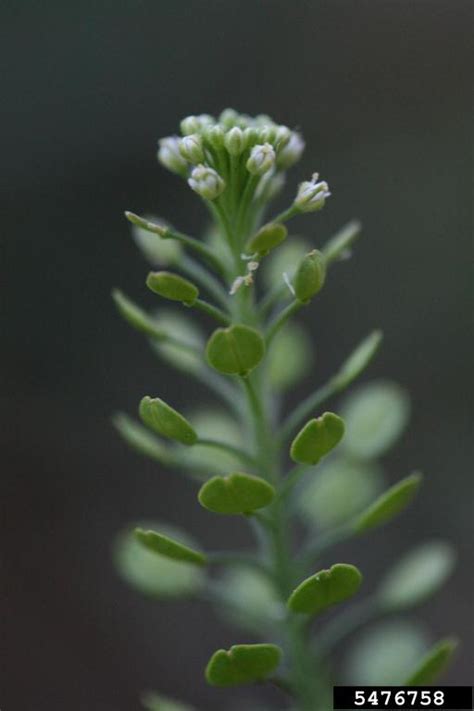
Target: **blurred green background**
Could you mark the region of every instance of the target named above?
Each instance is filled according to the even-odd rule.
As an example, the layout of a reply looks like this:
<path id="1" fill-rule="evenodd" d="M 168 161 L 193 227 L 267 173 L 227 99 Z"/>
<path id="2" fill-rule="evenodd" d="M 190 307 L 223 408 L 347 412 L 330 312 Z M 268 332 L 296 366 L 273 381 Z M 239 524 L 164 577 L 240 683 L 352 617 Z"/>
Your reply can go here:
<path id="1" fill-rule="evenodd" d="M 223 709 L 222 693 L 206 688 L 200 671 L 214 648 L 245 640 L 200 604 L 153 604 L 126 587 L 114 571 L 110 555 L 112 537 L 129 521 L 157 517 L 185 527 L 209 545 L 218 533 L 221 545 L 250 541 L 239 521 L 217 521 L 198 507 L 192 486 L 128 450 L 110 426 L 110 415 L 119 408 L 133 412 L 142 394 L 159 395 L 180 408 L 191 408 L 204 397 L 203 391 L 157 363 L 146 343 L 119 320 L 109 297 L 115 285 L 147 304 L 154 302 L 143 286 L 147 266 L 135 249 L 122 210 L 150 211 L 170 219 L 182 229 L 196 233 L 204 226 L 204 211 L 185 185 L 155 163 L 156 138 L 176 132 L 179 119 L 190 113 L 217 113 L 228 105 L 249 113 L 266 113 L 304 133 L 308 148 L 286 195 L 291 197 L 296 183 L 318 169 L 334 193 L 323 214 L 294 223 L 319 245 L 348 218 L 360 217 L 365 229 L 352 260 L 335 268 L 318 303 L 304 314 L 317 350 L 316 368 L 291 401 L 325 378 L 353 345 L 374 326 L 385 331 L 384 349 L 363 380 L 385 375 L 409 388 L 414 406 L 410 428 L 385 462 L 393 482 L 418 466 L 427 476 L 418 504 L 378 535 L 346 547 L 340 555 L 367 571 L 367 590 L 395 556 L 420 539 L 443 537 L 457 545 L 460 559 L 455 575 L 441 594 L 409 618 L 422 620 L 434 639 L 452 632 L 463 639 L 462 651 L 445 681 L 467 684 L 474 657 L 467 621 L 472 618 L 472 454 L 469 449 L 471 276 L 470 104 L 472 3 L 462 0 L 353 0 L 299 1 L 156 0 L 66 3 L 8 2 L 2 9 L 2 256 L 2 497 L 1 583 L 4 612 L 0 624 L 4 655 L 0 705 L 6 711 L 125 711 L 139 708 L 138 695 L 143 688 L 156 688 L 188 698 L 207 711 Z M 246 691 L 231 694 L 237 709 L 247 708 Z"/>

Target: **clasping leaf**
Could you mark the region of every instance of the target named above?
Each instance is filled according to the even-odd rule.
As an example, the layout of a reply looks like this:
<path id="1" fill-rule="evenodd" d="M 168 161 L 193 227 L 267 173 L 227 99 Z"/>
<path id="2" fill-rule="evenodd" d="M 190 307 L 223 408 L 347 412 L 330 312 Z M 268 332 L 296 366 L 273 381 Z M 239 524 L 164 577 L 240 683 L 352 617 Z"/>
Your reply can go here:
<path id="1" fill-rule="evenodd" d="M 293 592 L 288 600 L 288 608 L 294 612 L 314 615 L 320 613 L 330 606 L 341 602 L 353 596 L 358 590 L 362 581 L 362 574 L 355 566 L 348 564 L 335 564 L 329 569 L 320 571 L 302 582 Z"/>
<path id="2" fill-rule="evenodd" d="M 318 418 L 310 420 L 297 435 L 291 444 L 290 455 L 293 460 L 298 463 L 315 464 L 319 462 L 321 458 L 325 456 L 337 445 L 344 435 L 344 423 L 342 419 L 333 413 L 327 412 Z"/>
<path id="3" fill-rule="evenodd" d="M 175 560 L 202 565 L 207 562 L 205 555 L 164 535 L 151 530 L 145 530 L 141 528 L 137 528 L 134 532 L 138 541 L 148 549 L 158 554 Z"/>
<path id="4" fill-rule="evenodd" d="M 212 478 L 201 487 L 198 496 L 199 501 L 203 507 L 216 513 L 227 514 L 247 514 L 266 506 L 272 501 L 275 495 L 275 488 L 260 477 L 241 473 L 233 473 L 225 477 L 217 476 Z"/>
<path id="5" fill-rule="evenodd" d="M 269 677 L 279 665 L 282 655 L 282 650 L 278 646 L 271 644 L 263 643 L 261 644 L 245 644 L 232 646 L 228 651 L 221 649 L 216 651 L 211 658 L 206 668 L 205 674 L 207 682 L 212 686 L 227 687 L 262 681 Z"/>
<path id="6" fill-rule="evenodd" d="M 399 482 L 390 488 L 379 497 L 375 501 L 372 505 L 357 518 L 354 529 L 359 533 L 388 522 L 406 507 L 411 501 L 415 495 L 422 481 L 422 475 L 417 472 Z"/>
<path id="7" fill-rule="evenodd" d="M 195 444 L 197 440 L 197 434 L 185 418 L 161 399 L 146 396 L 140 401 L 139 411 L 140 417 L 146 425 L 163 436 L 176 440 L 188 446 Z"/>
<path id="8" fill-rule="evenodd" d="M 218 328 L 211 336 L 206 347 L 206 355 L 209 363 L 218 371 L 228 374 L 236 374 L 244 376 L 257 366 L 263 357 L 265 350 L 264 340 L 258 331 L 245 325 L 234 325 L 227 328 Z"/>

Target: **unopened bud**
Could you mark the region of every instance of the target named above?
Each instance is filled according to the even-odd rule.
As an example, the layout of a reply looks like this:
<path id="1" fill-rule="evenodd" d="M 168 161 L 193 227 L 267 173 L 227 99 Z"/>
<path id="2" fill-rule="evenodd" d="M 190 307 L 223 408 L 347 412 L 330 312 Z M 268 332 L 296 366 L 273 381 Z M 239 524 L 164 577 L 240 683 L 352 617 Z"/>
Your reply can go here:
<path id="1" fill-rule="evenodd" d="M 146 282 L 149 289 L 155 293 L 165 298 L 181 302 L 188 306 L 193 306 L 199 295 L 199 290 L 193 283 L 178 275 L 170 272 L 162 271 L 160 272 L 153 272 L 149 273 Z"/>
<path id="2" fill-rule="evenodd" d="M 236 125 L 239 119 L 239 115 L 234 109 L 228 108 L 220 113 L 219 119 L 219 123 L 227 129 L 231 128 Z"/>
<path id="3" fill-rule="evenodd" d="M 285 170 L 294 165 L 300 158 L 305 147 L 305 143 L 300 134 L 293 132 L 287 144 L 278 152 L 277 159 L 277 166 L 282 169 Z"/>
<path id="4" fill-rule="evenodd" d="M 318 182 L 319 177 L 319 173 L 314 173 L 312 177 L 311 181 L 305 181 L 300 184 L 294 204 L 301 212 L 311 212 L 319 210 L 324 206 L 326 200 L 331 194 L 329 190 L 327 182 L 323 181 Z"/>
<path id="5" fill-rule="evenodd" d="M 189 186 L 197 193 L 207 200 L 213 200 L 221 194 L 225 188 L 225 182 L 215 170 L 206 166 L 201 164 L 194 168 L 188 181 Z"/>
<path id="6" fill-rule="evenodd" d="M 321 290 L 325 282 L 326 268 L 323 254 L 317 250 L 313 250 L 306 255 L 301 262 L 295 274 L 293 285 L 296 298 L 301 302 L 306 303 Z"/>
<path id="7" fill-rule="evenodd" d="M 290 141 L 292 134 L 291 130 L 287 126 L 281 125 L 276 130 L 274 141 L 274 145 L 275 145 L 278 151 L 282 150 L 288 143 Z"/>
<path id="8" fill-rule="evenodd" d="M 287 229 L 284 225 L 277 223 L 270 223 L 263 226 L 247 243 L 246 248 L 249 252 L 258 254 L 262 256 L 266 255 L 269 251 L 281 243 L 287 237 Z"/>
<path id="9" fill-rule="evenodd" d="M 171 171 L 183 176 L 187 174 L 187 164 L 180 152 L 180 139 L 175 136 L 171 136 L 159 140 L 159 147 L 157 155 L 159 162 Z"/>
<path id="10" fill-rule="evenodd" d="M 225 135 L 223 128 L 219 125 L 215 125 L 206 130 L 206 137 L 209 142 L 214 149 L 218 150 L 222 149 L 224 145 Z"/>
<path id="11" fill-rule="evenodd" d="M 183 119 L 180 123 L 180 127 L 182 135 L 185 136 L 193 134 L 198 132 L 201 126 L 201 123 L 198 117 L 192 115 Z"/>
<path id="12" fill-rule="evenodd" d="M 251 148 L 259 142 L 259 130 L 254 127 L 247 127 L 244 131 L 244 140 L 245 148 Z"/>
<path id="13" fill-rule="evenodd" d="M 186 160 L 195 165 L 203 162 L 204 158 L 204 154 L 202 144 L 202 138 L 198 133 L 188 135 L 181 139 L 180 146 L 180 153 Z"/>
<path id="14" fill-rule="evenodd" d="M 235 156 L 239 156 L 242 152 L 244 148 L 244 135 L 242 130 L 239 127 L 235 126 L 225 134 L 225 141 L 224 139 L 225 146 L 230 155 Z"/>
<path id="15" fill-rule="evenodd" d="M 262 175 L 272 168 L 275 162 L 275 152 L 272 146 L 268 143 L 264 143 L 263 145 L 259 144 L 254 146 L 251 151 L 250 156 L 246 164 L 247 170 L 254 175 Z"/>

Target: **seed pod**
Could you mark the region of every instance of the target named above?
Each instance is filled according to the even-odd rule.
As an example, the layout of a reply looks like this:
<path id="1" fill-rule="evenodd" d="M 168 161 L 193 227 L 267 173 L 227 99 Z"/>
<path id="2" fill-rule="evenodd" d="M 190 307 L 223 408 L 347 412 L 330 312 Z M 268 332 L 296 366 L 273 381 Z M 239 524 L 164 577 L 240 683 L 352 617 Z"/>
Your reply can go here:
<path id="1" fill-rule="evenodd" d="M 218 328 L 211 336 L 207 344 L 206 353 L 208 361 L 216 370 L 228 374 L 237 374 L 244 376 L 250 371 L 257 366 L 263 357 L 265 350 L 264 340 L 258 331 L 245 325 L 234 325 L 228 328 Z"/>
<path id="2" fill-rule="evenodd" d="M 287 237 L 287 229 L 284 225 L 277 223 L 270 223 L 265 225 L 247 242 L 246 249 L 251 254 L 257 253 L 261 256 L 265 255 L 271 250 L 282 242 Z"/>
<path id="3" fill-rule="evenodd" d="M 187 420 L 179 413 L 161 399 L 145 396 L 141 401 L 139 407 L 139 413 L 143 422 L 151 429 L 168 438 L 176 440 L 186 445 L 190 446 L 196 443 L 197 439 L 197 434 Z"/>
<path id="4" fill-rule="evenodd" d="M 193 283 L 178 275 L 170 272 L 160 271 L 162 272 L 151 272 L 148 276 L 146 282 L 149 289 L 155 293 L 165 298 L 172 300 L 179 301 L 188 306 L 193 306 L 199 295 L 199 290 Z"/>
<path id="5" fill-rule="evenodd" d="M 290 451 L 290 455 L 294 462 L 315 465 L 337 445 L 344 435 L 344 421 L 334 413 L 326 412 L 319 418 L 310 420 L 300 431 L 296 436 L 292 443 Z"/>
<path id="6" fill-rule="evenodd" d="M 326 270 L 324 257 L 321 252 L 317 250 L 313 250 L 306 255 L 301 262 L 296 272 L 293 283 L 296 298 L 301 302 L 306 303 L 321 290 L 325 282 Z"/>

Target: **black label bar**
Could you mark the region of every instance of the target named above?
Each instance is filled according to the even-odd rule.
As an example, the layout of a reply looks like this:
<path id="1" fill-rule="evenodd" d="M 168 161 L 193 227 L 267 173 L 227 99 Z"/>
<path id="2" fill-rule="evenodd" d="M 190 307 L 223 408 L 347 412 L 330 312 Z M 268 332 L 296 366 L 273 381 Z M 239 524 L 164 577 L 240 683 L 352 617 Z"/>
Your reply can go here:
<path id="1" fill-rule="evenodd" d="M 453 711 L 459 709 L 473 709 L 473 703 L 472 686 L 411 686 L 407 687 L 393 686 L 336 686 L 333 693 L 333 709 L 360 709 L 364 710 L 377 709 L 448 709 Z"/>

